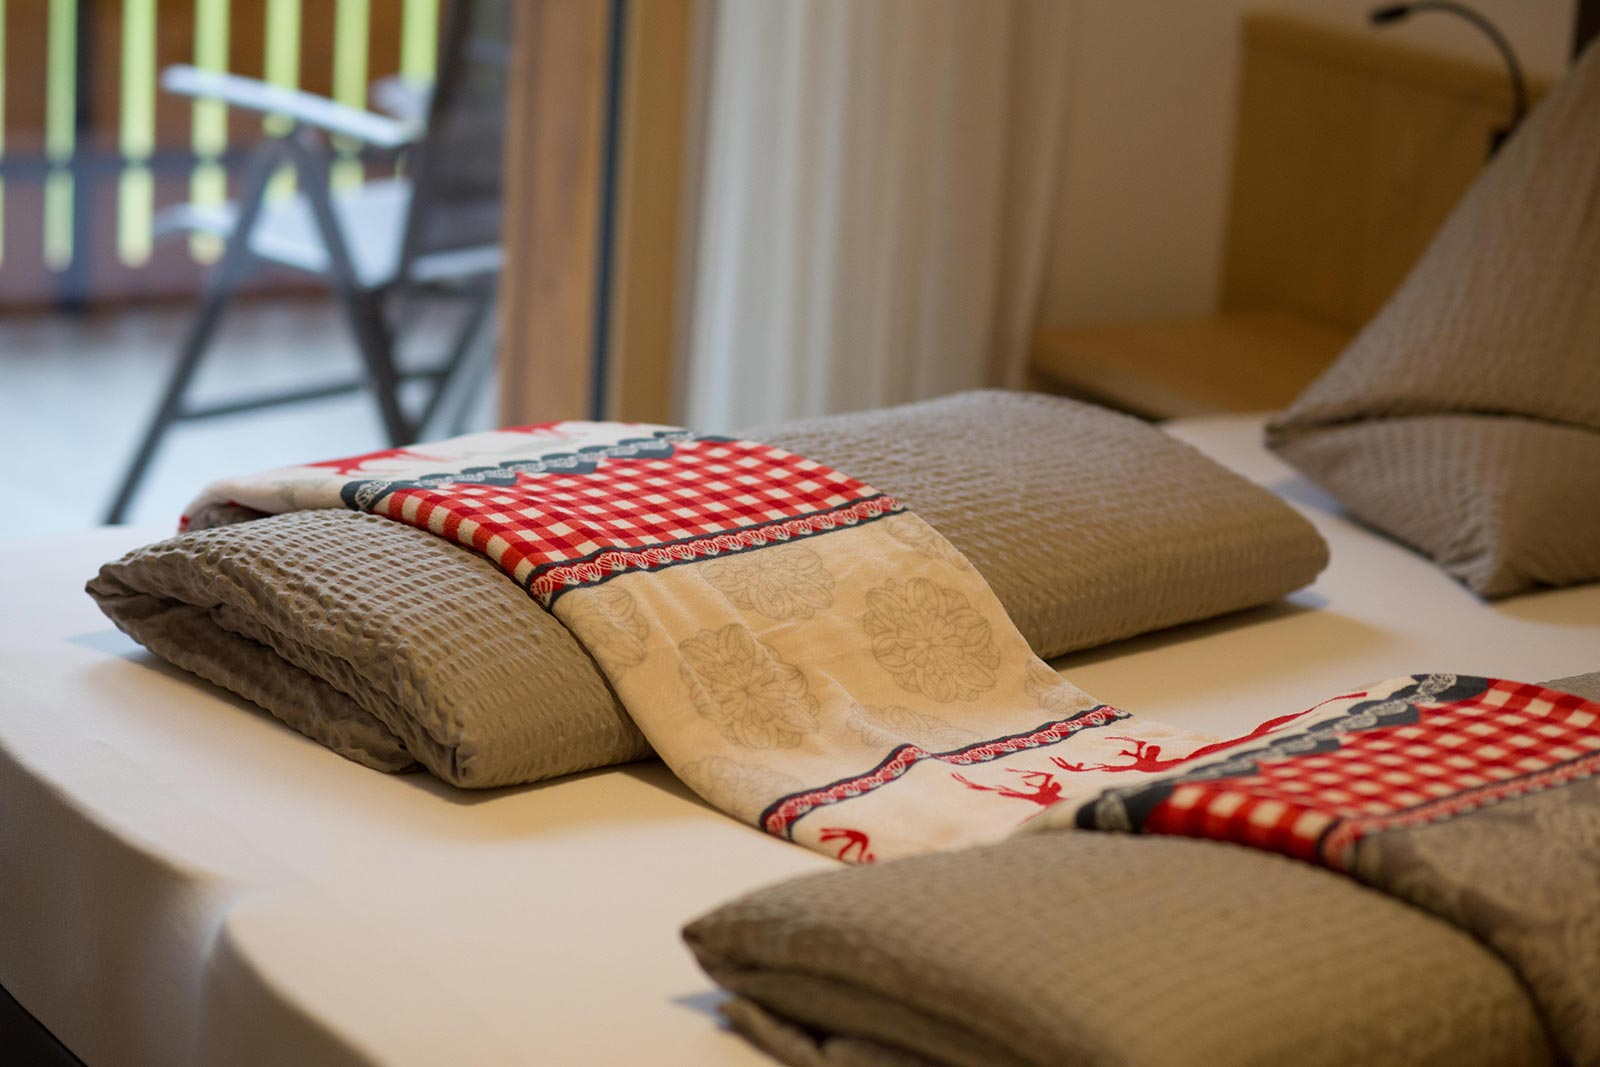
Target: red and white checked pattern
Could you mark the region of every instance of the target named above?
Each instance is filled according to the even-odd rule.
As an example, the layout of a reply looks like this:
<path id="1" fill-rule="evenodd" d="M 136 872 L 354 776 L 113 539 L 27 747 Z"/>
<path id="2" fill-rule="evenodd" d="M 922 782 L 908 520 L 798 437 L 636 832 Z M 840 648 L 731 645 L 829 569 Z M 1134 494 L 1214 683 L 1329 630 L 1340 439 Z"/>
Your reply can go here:
<path id="1" fill-rule="evenodd" d="M 820 531 L 892 511 L 899 505 L 864 484 L 813 461 L 770 446 L 738 441 L 688 440 L 678 442 L 671 458 L 605 458 L 593 473 L 520 474 L 514 486 L 455 484 L 434 488 L 401 488 L 385 496 L 373 510 L 469 546 L 485 554 L 516 581 L 547 601 L 564 587 L 629 569 L 648 568 L 765 542 L 767 536 L 750 536 L 750 530 L 769 529 L 776 539 Z"/>
<path id="2" fill-rule="evenodd" d="M 1595 705 L 1575 696 L 1521 683 L 1494 680 L 1482 694 L 1467 700 L 1439 705 L 1419 705 L 1419 723 L 1340 735 L 1340 749 L 1261 762 L 1252 775 L 1181 784 L 1146 817 L 1144 831 L 1226 840 L 1343 868 L 1356 842 L 1365 834 L 1392 827 L 1432 822 L 1485 804 L 1600 772 L 1600 716 Z"/>

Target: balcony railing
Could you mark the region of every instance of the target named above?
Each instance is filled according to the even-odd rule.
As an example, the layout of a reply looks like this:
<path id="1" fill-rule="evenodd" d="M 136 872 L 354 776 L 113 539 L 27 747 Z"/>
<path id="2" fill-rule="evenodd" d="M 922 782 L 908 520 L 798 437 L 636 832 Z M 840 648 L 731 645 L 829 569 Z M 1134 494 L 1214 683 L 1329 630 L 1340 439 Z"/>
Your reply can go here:
<path id="1" fill-rule="evenodd" d="M 245 74 L 366 107 L 369 82 L 392 73 L 424 80 L 433 76 L 441 0 L 0 0 L 0 306 L 71 305 L 192 293 L 204 263 L 216 253 L 205 240 L 158 244 L 151 239 L 154 212 L 178 202 L 218 203 L 226 199 L 233 165 L 263 133 L 261 120 L 230 113 L 219 103 L 166 97 L 156 87 L 160 69 L 175 62 Z M 349 153 L 336 173 L 336 181 L 359 181 L 364 163 Z M 292 179 L 285 174 L 275 186 L 278 196 L 292 192 Z"/>

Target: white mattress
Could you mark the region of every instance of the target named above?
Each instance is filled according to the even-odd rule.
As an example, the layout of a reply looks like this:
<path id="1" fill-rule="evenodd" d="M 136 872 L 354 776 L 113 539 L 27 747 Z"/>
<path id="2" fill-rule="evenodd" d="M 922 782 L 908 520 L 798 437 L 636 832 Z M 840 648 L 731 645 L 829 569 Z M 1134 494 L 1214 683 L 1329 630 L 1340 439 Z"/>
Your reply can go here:
<path id="1" fill-rule="evenodd" d="M 764 882 L 830 866 L 829 861 L 712 813 L 654 763 L 598 772 L 547 785 L 482 794 L 460 793 L 422 776 L 389 777 L 360 768 L 297 736 L 249 706 L 160 663 L 114 631 L 80 590 L 99 563 L 162 532 L 111 529 L 55 542 L 0 544 L 0 701 L 0 982 L 89 1064 L 582 1063 L 751 1064 L 765 1062 L 715 1022 L 715 994 L 677 939 L 681 924 L 725 898 Z M 1301 505 L 1329 540 L 1334 561 L 1319 583 L 1283 604 L 1075 655 L 1057 665 L 1083 688 L 1130 711 L 1215 732 L 1229 732 L 1375 679 L 1430 669 L 1537 680 L 1600 669 L 1600 586 L 1553 591 L 1486 605 L 1412 554 L 1353 524 L 1259 448 L 1254 419 L 1180 422 L 1174 432 Z"/>

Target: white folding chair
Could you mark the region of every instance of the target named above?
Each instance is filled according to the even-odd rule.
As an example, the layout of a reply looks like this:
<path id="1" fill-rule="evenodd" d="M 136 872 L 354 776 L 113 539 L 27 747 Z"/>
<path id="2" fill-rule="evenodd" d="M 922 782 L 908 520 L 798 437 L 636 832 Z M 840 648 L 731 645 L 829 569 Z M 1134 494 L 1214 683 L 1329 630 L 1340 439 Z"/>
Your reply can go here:
<path id="1" fill-rule="evenodd" d="M 221 206 L 181 205 L 157 216 L 158 234 L 210 233 L 225 241 L 221 257 L 207 274 L 198 310 L 165 391 L 108 510 L 107 523 L 121 522 L 167 431 L 177 422 L 215 417 L 365 390 L 371 392 L 391 445 L 409 444 L 432 421 L 466 367 L 490 315 L 500 266 L 500 169 L 511 5 L 508 0 L 458 0 L 446 17 L 436 82 L 428 94 L 392 79 L 375 87 L 375 96 L 401 116 L 379 114 L 245 77 L 178 66 L 164 70 L 160 84 L 168 91 L 288 119 L 286 131 L 263 142 L 247 156 L 239 199 Z M 185 400 L 189 385 L 207 353 L 231 298 L 252 269 L 263 262 L 289 268 L 328 281 L 351 328 L 364 368 L 360 379 L 194 406 Z M 448 350 L 434 364 L 415 371 L 400 371 L 395 360 L 396 316 L 405 301 L 422 294 L 463 300 L 467 308 Z M 343 191 L 331 188 L 332 136 L 400 158 L 404 176 L 367 181 Z M 426 401 L 414 417 L 403 408 L 399 385 L 410 378 L 430 382 Z M 300 190 L 291 197 L 268 199 L 268 182 L 283 165 L 294 167 Z"/>

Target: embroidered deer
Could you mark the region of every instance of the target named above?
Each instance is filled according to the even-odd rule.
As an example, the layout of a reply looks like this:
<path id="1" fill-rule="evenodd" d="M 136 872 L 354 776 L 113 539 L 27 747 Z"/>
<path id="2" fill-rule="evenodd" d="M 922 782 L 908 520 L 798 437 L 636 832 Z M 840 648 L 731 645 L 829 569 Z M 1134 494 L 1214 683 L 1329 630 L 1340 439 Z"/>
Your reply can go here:
<path id="1" fill-rule="evenodd" d="M 870 850 L 869 836 L 863 831 L 845 828 L 823 828 L 818 841 L 825 844 L 843 841 L 836 856 L 841 860 L 849 860 L 851 851 L 856 851 L 855 861 L 863 864 L 875 862 L 875 856 Z"/>
<path id="2" fill-rule="evenodd" d="M 952 777 L 969 789 L 995 792 L 1004 797 L 1027 800 L 1047 808 L 1062 799 L 1063 784 L 1056 781 L 1053 772 L 1008 767 L 1008 772 L 1020 775 L 1025 789 L 1019 789 L 1004 785 L 985 785 L 974 782 L 959 773 L 953 773 Z"/>
<path id="3" fill-rule="evenodd" d="M 1195 759 L 1262 737 L 1283 725 L 1308 713 L 1298 712 L 1267 720 L 1246 735 L 1205 745 L 1183 756 L 1162 758 L 1160 745 L 1125 736 L 1108 736 L 1108 740 L 1125 742 L 1133 747 L 1123 749 L 1119 754 L 1130 758 L 1133 762 L 1126 764 L 1072 764 L 1058 756 L 1050 757 L 1052 763 L 1061 769 L 1070 772 L 1091 772 L 1095 771 L 1118 772 L 1132 771 L 1153 772 L 1165 770 Z"/>

